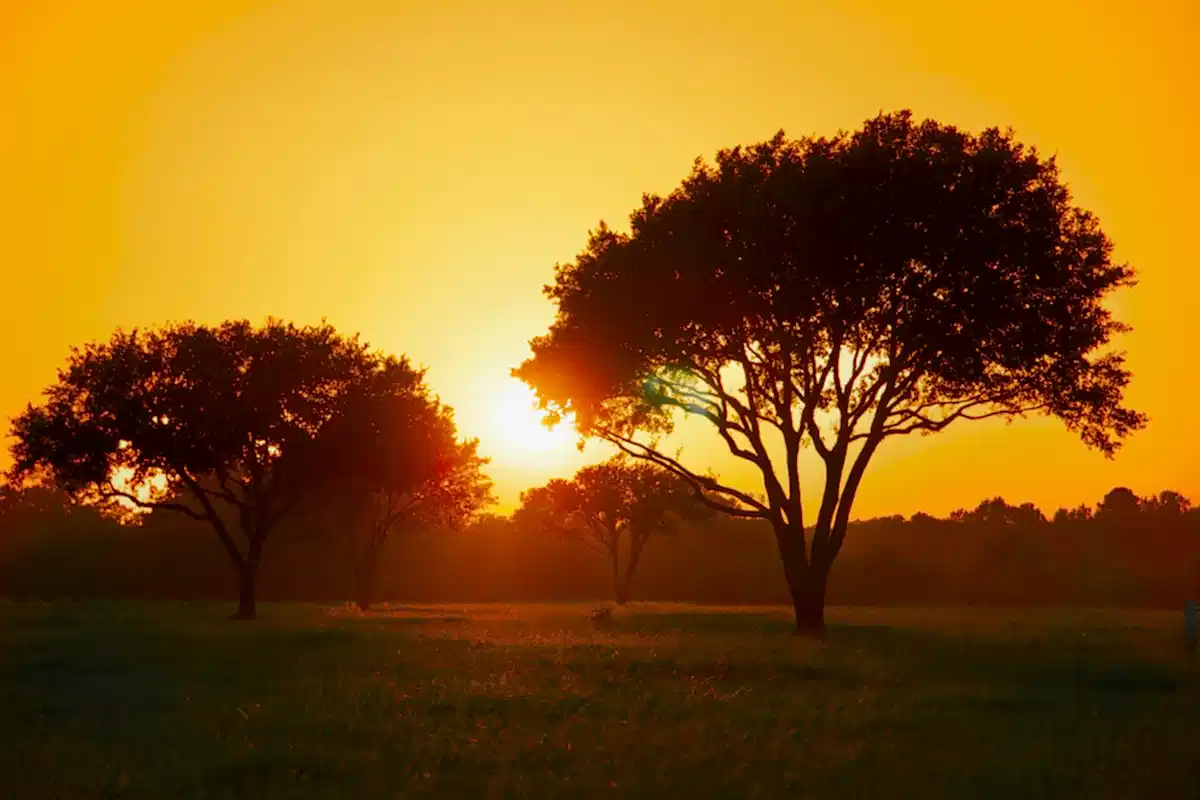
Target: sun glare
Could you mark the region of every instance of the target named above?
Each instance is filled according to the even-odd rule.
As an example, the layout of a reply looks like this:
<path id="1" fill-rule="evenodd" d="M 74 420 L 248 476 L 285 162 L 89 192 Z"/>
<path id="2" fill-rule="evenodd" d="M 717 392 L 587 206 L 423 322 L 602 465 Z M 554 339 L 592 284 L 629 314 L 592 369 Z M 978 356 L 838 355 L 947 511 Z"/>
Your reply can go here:
<path id="1" fill-rule="evenodd" d="M 505 385 L 495 403 L 493 423 L 495 437 L 503 446 L 506 453 L 533 456 L 567 452 L 577 442 L 577 434 L 569 418 L 550 429 L 541 423 L 541 413 L 536 406 L 536 396 L 532 389 L 516 379 L 510 379 Z"/>
<path id="2" fill-rule="evenodd" d="M 119 468 L 112 474 L 112 484 L 117 490 L 131 493 L 141 501 L 146 502 L 157 498 L 162 493 L 166 486 L 166 477 L 161 474 L 154 475 L 144 482 L 138 485 L 132 483 L 133 471 L 128 468 Z M 115 502 L 127 511 L 137 514 L 148 511 L 138 506 L 132 501 L 123 497 L 116 497 Z"/>

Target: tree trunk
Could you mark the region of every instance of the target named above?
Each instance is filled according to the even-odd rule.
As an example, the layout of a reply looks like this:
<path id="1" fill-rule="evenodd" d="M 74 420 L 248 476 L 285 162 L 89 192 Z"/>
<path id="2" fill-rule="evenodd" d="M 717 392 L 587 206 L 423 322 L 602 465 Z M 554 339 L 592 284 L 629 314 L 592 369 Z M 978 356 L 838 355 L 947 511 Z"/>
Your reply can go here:
<path id="1" fill-rule="evenodd" d="M 256 616 L 256 588 L 257 564 L 246 563 L 239 568 L 239 600 L 238 611 L 232 618 L 238 620 L 254 620 Z"/>
<path id="2" fill-rule="evenodd" d="M 254 620 L 256 616 L 256 582 L 265 536 L 261 531 L 256 531 L 250 539 L 246 560 L 239 566 L 239 604 L 238 613 L 232 618 L 239 620 Z"/>
<path id="3" fill-rule="evenodd" d="M 796 626 L 794 634 L 816 638 L 825 638 L 824 610 L 825 604 L 825 595 L 829 565 L 815 556 L 811 565 L 806 557 L 802 535 L 785 526 L 776 528 L 776 536 L 788 586 L 793 602 Z"/>
<path id="4" fill-rule="evenodd" d="M 363 549 L 353 551 L 356 604 L 360 611 L 369 611 L 374 598 L 383 547 L 386 543 L 392 524 L 387 515 L 382 519 L 376 520 L 373 524 L 370 536 Z"/>
<path id="5" fill-rule="evenodd" d="M 357 565 L 355 572 L 355 589 L 357 597 L 356 605 L 360 611 L 369 611 L 374 593 L 374 560 L 368 557 L 366 561 Z"/>
<path id="6" fill-rule="evenodd" d="M 624 605 L 628 601 L 631 591 L 631 586 L 636 574 L 645 540 L 631 533 L 630 542 L 630 552 L 628 561 L 626 565 L 623 581 L 618 587 L 618 605 Z"/>
<path id="7" fill-rule="evenodd" d="M 804 569 L 795 583 L 789 587 L 791 591 L 796 622 L 795 635 L 824 638 L 826 630 L 824 616 L 827 579 L 827 568 L 813 566 Z"/>
<path id="8" fill-rule="evenodd" d="M 611 561 L 611 569 L 615 599 L 618 606 L 624 606 L 627 600 L 627 592 L 622 581 L 620 565 L 620 535 L 618 530 L 608 529 L 606 545 L 607 545 Z"/>

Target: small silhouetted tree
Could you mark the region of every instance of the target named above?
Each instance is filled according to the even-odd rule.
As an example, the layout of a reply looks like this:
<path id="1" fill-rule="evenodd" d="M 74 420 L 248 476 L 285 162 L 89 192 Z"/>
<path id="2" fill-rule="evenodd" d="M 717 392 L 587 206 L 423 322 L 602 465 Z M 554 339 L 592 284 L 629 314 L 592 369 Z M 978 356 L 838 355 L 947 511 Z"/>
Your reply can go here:
<path id="1" fill-rule="evenodd" d="M 959 509 L 952 512 L 949 517 L 951 521 L 973 523 L 995 527 L 1011 527 L 1026 530 L 1031 530 L 1048 521 L 1045 516 L 1033 503 L 1026 502 L 1019 506 L 1010 505 L 1001 496 L 981 502 L 974 510 Z"/>
<path id="2" fill-rule="evenodd" d="M 1085 504 L 1080 505 L 1071 509 L 1063 508 L 1059 508 L 1055 513 L 1052 520 L 1053 524 L 1079 524 L 1089 522 L 1093 517 L 1093 511 L 1091 507 Z"/>
<path id="3" fill-rule="evenodd" d="M 471 521 L 481 509 L 492 503 L 491 482 L 481 470 L 488 460 L 478 455 L 478 440 L 459 442 L 452 409 L 429 395 L 421 372 L 415 372 L 404 362 L 394 362 L 358 393 L 314 441 L 306 460 L 327 508 L 335 514 L 329 533 L 334 543 L 349 557 L 353 569 L 357 604 L 361 610 L 369 609 L 374 595 L 382 552 L 392 533 L 434 528 L 457 529 Z"/>
<path id="4" fill-rule="evenodd" d="M 372 379 L 388 359 L 370 352 L 358 339 L 341 336 L 329 325 L 302 327 L 271 320 L 259 328 L 241 320 L 212 327 L 187 323 L 150 331 L 116 332 L 108 342 L 75 349 L 41 404 L 31 405 L 12 422 L 14 482 L 42 476 L 77 498 L 176 512 L 211 525 L 236 570 L 239 587 L 238 618 L 252 619 L 256 612 L 256 583 L 265 543 L 281 521 L 314 492 L 303 469 L 292 468 L 290 455 L 303 451 L 358 384 Z"/>
<path id="5" fill-rule="evenodd" d="M 1103 349 L 1124 327 L 1102 303 L 1111 291 L 1133 284 L 1133 270 L 1111 261 L 1111 244 L 1092 215 L 1074 206 L 1055 164 L 996 128 L 974 135 L 932 121 L 916 122 L 907 111 L 870 119 L 857 133 L 793 140 L 780 133 L 768 142 L 719 152 L 715 164 L 700 162 L 669 196 L 646 195 L 622 234 L 601 223 L 575 262 L 559 266 L 547 294 L 558 306 L 550 332 L 532 341 L 533 356 L 513 372 L 535 388 L 550 417 L 574 412 L 580 431 L 681 475 L 717 511 L 771 522 L 794 607 L 798 632 L 823 632 L 826 580 L 844 539 L 854 500 L 871 458 L 885 438 L 938 432 L 958 421 L 1043 413 L 1058 417 L 1087 444 L 1109 454 L 1146 419 L 1121 403 L 1129 375 L 1121 355 Z M 762 496 L 699 473 L 664 450 L 659 437 L 673 430 L 678 412 L 704 417 L 731 452 L 761 474 Z M 804 521 L 799 458 L 803 446 L 811 446 L 825 466 L 815 521 Z"/>
<path id="6" fill-rule="evenodd" d="M 1161 520 L 1173 521 L 1182 518 L 1191 508 L 1191 502 L 1189 498 L 1173 490 L 1164 490 L 1157 495 L 1148 497 L 1142 500 L 1142 509 L 1147 513 L 1155 516 Z"/>
<path id="7" fill-rule="evenodd" d="M 606 462 L 581 468 L 571 480 L 555 479 L 542 486 L 522 492 L 520 506 L 514 516 L 514 523 L 525 529 L 533 528 L 575 538 L 603 555 L 610 565 L 616 602 L 624 606 L 648 541 L 654 536 L 672 533 L 682 522 L 702 520 L 708 516 L 708 508 L 699 501 L 693 488 L 672 472 L 644 462 L 638 463 L 617 457 Z"/>
<path id="8" fill-rule="evenodd" d="M 1136 518 L 1142 510 L 1142 500 L 1131 490 L 1125 487 L 1116 487 L 1108 492 L 1097 506 L 1097 516 L 1108 519 L 1123 521 L 1128 521 Z"/>

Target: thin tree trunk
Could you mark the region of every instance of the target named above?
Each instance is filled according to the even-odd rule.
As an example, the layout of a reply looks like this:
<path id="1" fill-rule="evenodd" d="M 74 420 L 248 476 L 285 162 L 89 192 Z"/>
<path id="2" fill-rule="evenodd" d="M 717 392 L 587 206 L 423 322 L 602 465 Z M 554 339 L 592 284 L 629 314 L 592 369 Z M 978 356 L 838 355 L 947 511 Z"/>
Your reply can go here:
<path id="1" fill-rule="evenodd" d="M 630 553 L 625 571 L 623 585 L 618 602 L 623 606 L 628 600 L 631 592 L 631 588 L 640 560 L 643 548 L 645 544 L 645 539 L 631 533 L 630 540 Z"/>
<path id="2" fill-rule="evenodd" d="M 238 611 L 233 618 L 239 620 L 256 620 L 256 584 L 259 565 L 265 537 L 259 530 L 251 537 L 246 559 L 239 567 L 239 604 Z"/>
<path id="3" fill-rule="evenodd" d="M 620 563 L 620 554 L 619 539 L 617 533 L 613 532 L 611 535 L 610 544 L 611 563 L 615 597 L 618 606 L 624 606 L 627 601 L 627 588 L 623 583 L 621 576 Z"/>
<path id="4" fill-rule="evenodd" d="M 368 540 L 362 551 L 354 553 L 355 590 L 357 597 L 356 604 L 360 611 L 368 611 L 374 599 L 381 553 L 390 531 L 390 523 L 386 517 L 375 522 Z"/>
<path id="5" fill-rule="evenodd" d="M 256 591 L 257 563 L 247 563 L 240 566 L 238 570 L 239 576 L 239 592 L 238 611 L 232 618 L 238 620 L 254 620 L 256 616 Z"/>
<path id="6" fill-rule="evenodd" d="M 357 598 L 357 606 L 360 611 L 369 611 L 374 594 L 375 561 L 368 556 L 365 560 L 356 565 L 355 574 L 355 587 Z"/>
<path id="7" fill-rule="evenodd" d="M 627 582 L 619 578 L 617 578 L 615 593 L 616 602 L 618 606 L 623 606 L 627 604 L 629 595 L 629 588 Z"/>

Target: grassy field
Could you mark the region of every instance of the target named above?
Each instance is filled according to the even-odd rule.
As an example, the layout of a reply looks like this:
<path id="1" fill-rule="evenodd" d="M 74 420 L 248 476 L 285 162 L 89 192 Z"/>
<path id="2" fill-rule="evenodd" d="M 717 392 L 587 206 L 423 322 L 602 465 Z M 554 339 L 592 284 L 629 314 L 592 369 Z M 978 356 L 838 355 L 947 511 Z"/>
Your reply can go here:
<path id="1" fill-rule="evenodd" d="M 1200 791 L 1200 660 L 1182 653 L 1179 615 L 1154 613 L 834 610 L 828 643 L 793 640 L 784 612 L 666 605 L 632 605 L 601 631 L 586 619 L 588 607 L 559 605 L 403 607 L 366 614 L 310 605 L 264 605 L 258 623 L 228 623 L 226 606 L 200 604 L 0 603 L 0 799 L 49 798 L 732 797 L 1196 797 Z"/>

